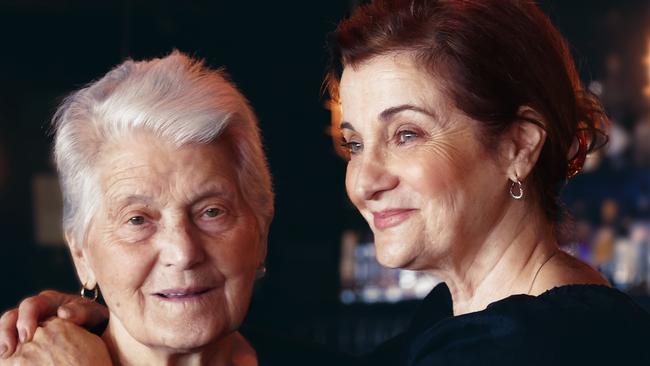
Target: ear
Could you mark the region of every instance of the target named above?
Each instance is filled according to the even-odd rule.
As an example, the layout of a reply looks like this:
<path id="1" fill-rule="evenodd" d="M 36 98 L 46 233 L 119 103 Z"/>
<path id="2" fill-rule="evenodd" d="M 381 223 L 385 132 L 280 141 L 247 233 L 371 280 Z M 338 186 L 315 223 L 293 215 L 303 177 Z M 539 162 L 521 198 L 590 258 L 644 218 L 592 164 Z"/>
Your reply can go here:
<path id="1" fill-rule="evenodd" d="M 518 179 L 522 181 L 530 174 L 539 158 L 543 146 L 546 138 L 546 132 L 543 127 L 546 123 L 542 116 L 535 110 L 527 106 L 521 106 L 517 115 L 518 121 L 512 125 L 506 134 L 505 139 L 504 154 L 507 160 L 507 164 L 506 169 L 508 178 L 514 181 Z M 538 123 L 530 122 L 537 121 Z"/>
<path id="2" fill-rule="evenodd" d="M 69 231 L 65 231 L 65 238 L 71 252 L 72 258 L 79 278 L 83 286 L 89 289 L 93 289 L 97 284 L 96 278 L 94 272 L 89 264 L 88 257 L 83 247 L 83 243 L 78 243 L 75 236 Z"/>

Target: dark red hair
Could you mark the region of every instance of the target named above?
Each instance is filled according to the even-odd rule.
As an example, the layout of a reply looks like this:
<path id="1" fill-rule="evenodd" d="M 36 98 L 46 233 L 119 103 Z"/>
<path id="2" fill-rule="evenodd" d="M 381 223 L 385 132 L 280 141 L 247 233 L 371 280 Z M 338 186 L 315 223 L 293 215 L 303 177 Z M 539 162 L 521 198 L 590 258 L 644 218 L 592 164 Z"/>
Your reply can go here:
<path id="1" fill-rule="evenodd" d="M 491 151 L 495 148 L 498 137 L 514 123 L 522 122 L 517 113 L 522 106 L 531 107 L 543 117 L 543 121 L 527 121 L 541 125 L 547 133 L 546 140 L 528 185 L 535 193 L 549 220 L 556 220 L 560 212 L 559 189 L 567 179 L 581 169 L 585 156 L 604 135 L 607 118 L 598 99 L 583 88 L 565 40 L 543 12 L 532 1 L 518 0 L 381 0 L 357 8 L 349 19 L 342 21 L 330 38 L 332 64 L 328 77 L 329 94 L 335 101 L 338 97 L 338 83 L 344 67 L 357 65 L 374 57 L 396 52 L 407 52 L 431 75 L 441 82 L 443 91 L 456 107 L 470 117 L 480 122 L 486 148 Z"/>

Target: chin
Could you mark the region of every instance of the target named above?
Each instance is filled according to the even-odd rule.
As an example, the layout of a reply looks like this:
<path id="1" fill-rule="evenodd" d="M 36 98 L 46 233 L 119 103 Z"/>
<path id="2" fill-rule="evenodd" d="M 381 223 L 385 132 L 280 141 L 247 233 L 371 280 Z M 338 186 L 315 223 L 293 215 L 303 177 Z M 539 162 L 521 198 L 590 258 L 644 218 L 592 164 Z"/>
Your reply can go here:
<path id="1" fill-rule="evenodd" d="M 409 268 L 416 258 L 411 252 L 411 245 L 402 241 L 386 239 L 376 239 L 375 244 L 376 256 L 379 263 L 384 266 L 390 268 L 400 268 L 405 269 Z"/>
<path id="2" fill-rule="evenodd" d="M 154 343 L 162 344 L 167 348 L 173 349 L 180 352 L 190 352 L 218 342 L 221 338 L 226 338 L 230 332 L 228 332 L 224 329 L 209 329 L 204 325 L 198 327 L 188 324 L 184 327 L 179 327 L 157 330 L 158 341 Z"/>

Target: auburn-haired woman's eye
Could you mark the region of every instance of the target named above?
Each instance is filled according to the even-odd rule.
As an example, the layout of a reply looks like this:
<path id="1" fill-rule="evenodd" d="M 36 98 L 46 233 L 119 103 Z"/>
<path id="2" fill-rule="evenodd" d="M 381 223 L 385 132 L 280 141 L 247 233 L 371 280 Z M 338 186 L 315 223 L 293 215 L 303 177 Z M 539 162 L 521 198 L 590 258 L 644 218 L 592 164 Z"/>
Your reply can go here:
<path id="1" fill-rule="evenodd" d="M 207 209 L 203 212 L 203 215 L 209 218 L 214 218 L 219 216 L 223 214 L 224 212 L 225 211 L 221 209 L 216 207 L 212 207 Z"/>
<path id="2" fill-rule="evenodd" d="M 398 144 L 404 144 L 414 140 L 418 137 L 418 133 L 415 132 L 410 130 L 402 130 L 397 133 L 397 139 Z"/>
<path id="3" fill-rule="evenodd" d="M 344 141 L 340 144 L 344 149 L 352 155 L 356 154 L 362 151 L 363 147 L 363 144 L 359 142 L 352 141 L 348 142 L 349 141 Z"/>

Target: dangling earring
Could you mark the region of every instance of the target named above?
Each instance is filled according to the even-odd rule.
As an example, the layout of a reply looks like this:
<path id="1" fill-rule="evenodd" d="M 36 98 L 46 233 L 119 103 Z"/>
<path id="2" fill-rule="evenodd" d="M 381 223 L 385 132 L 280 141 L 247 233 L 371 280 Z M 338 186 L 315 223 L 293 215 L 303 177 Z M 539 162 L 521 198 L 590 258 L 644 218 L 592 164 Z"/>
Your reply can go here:
<path id="1" fill-rule="evenodd" d="M 522 199 L 524 195 L 524 191 L 523 186 L 517 176 L 514 181 L 511 181 L 509 192 L 512 198 L 516 200 L 518 200 Z"/>
<path id="2" fill-rule="evenodd" d="M 255 279 L 258 280 L 264 277 L 266 273 L 267 269 L 264 263 L 260 263 L 260 265 L 256 268 L 255 275 Z"/>
<path id="3" fill-rule="evenodd" d="M 99 290 L 97 285 L 96 285 L 91 289 L 87 289 L 85 285 L 82 285 L 80 293 L 81 297 L 87 300 L 89 300 L 93 302 L 97 300 L 99 294 Z"/>

